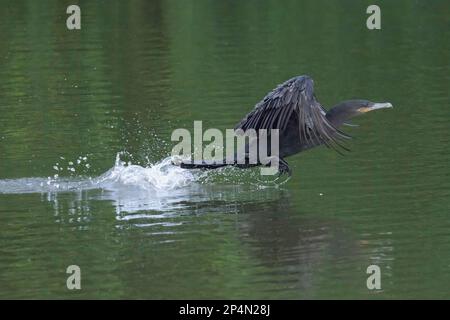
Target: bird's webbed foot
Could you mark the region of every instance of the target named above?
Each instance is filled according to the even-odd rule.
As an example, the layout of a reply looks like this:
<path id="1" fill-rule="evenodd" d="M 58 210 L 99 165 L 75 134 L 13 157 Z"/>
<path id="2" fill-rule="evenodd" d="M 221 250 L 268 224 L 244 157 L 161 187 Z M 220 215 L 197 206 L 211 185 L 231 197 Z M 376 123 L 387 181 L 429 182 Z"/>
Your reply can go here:
<path id="1" fill-rule="evenodd" d="M 289 176 L 287 177 L 291 177 L 292 173 L 292 172 L 288 164 L 284 159 L 280 158 L 277 156 L 271 156 L 267 159 L 270 159 L 269 164 L 266 164 L 266 166 L 274 167 L 273 166 L 274 161 L 277 165 L 278 166 L 274 169 L 278 171 L 271 174 L 276 174 L 277 178 L 276 181 L 281 175 L 286 174 Z"/>

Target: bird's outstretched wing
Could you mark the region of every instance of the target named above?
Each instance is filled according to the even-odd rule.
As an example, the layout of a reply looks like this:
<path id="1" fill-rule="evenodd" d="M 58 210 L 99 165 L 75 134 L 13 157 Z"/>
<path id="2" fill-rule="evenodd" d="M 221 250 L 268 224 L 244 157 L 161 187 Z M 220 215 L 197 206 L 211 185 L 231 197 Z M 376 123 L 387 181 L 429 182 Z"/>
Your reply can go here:
<path id="1" fill-rule="evenodd" d="M 341 141 L 350 137 L 333 126 L 326 117 L 326 111 L 316 99 L 314 94 L 313 81 L 309 76 L 297 76 L 279 85 L 262 100 L 255 107 L 235 128 L 244 130 L 251 129 L 259 130 L 260 129 L 279 129 L 281 135 L 283 130 L 285 130 L 291 117 L 295 114 L 298 122 L 299 137 L 302 143 L 309 144 L 323 144 L 338 151 L 340 147 L 347 150 Z"/>

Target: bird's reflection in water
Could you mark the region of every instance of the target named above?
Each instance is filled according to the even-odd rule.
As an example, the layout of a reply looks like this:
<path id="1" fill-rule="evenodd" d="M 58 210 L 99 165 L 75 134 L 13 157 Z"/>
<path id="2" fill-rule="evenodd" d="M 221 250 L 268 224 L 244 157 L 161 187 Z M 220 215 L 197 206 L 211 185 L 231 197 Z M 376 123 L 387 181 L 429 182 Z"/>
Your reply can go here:
<path id="1" fill-rule="evenodd" d="M 130 267 L 137 280 L 144 274 L 154 273 L 169 274 L 180 281 L 181 272 L 186 277 L 200 281 L 207 270 L 205 266 L 218 259 L 223 269 L 234 273 L 233 279 L 238 279 L 243 268 L 245 283 L 235 283 L 240 286 L 258 287 L 269 295 L 273 292 L 304 298 L 312 297 L 318 282 L 326 281 L 331 277 L 340 277 L 358 272 L 365 277 L 365 267 L 371 263 L 370 257 L 375 249 L 384 251 L 377 242 L 370 241 L 364 244 L 361 234 L 355 233 L 339 215 L 330 215 L 304 210 L 295 202 L 291 191 L 271 188 L 261 189 L 246 185 L 229 186 L 223 185 L 196 185 L 168 192 L 152 192 L 125 188 L 112 191 L 92 190 L 74 195 L 64 194 L 51 196 L 47 199 L 54 204 L 55 214 L 58 223 L 82 230 L 92 227 L 109 229 L 120 249 L 111 250 L 110 255 L 116 260 L 125 255 L 129 261 L 143 262 Z M 176 248 L 177 268 L 169 272 L 164 266 L 173 262 L 173 252 Z M 153 277 L 148 282 L 159 281 Z M 362 279 L 356 284 L 361 288 Z M 158 261 L 153 260 L 157 255 Z"/>
<path id="2" fill-rule="evenodd" d="M 102 194 L 103 199 L 113 198 L 117 209 L 117 219 L 122 225 L 131 223 L 136 227 L 145 229 L 147 235 L 155 236 L 163 243 L 178 240 L 186 241 L 187 233 L 194 233 L 206 224 L 221 224 L 227 235 L 238 240 L 244 251 L 243 255 L 249 256 L 252 261 L 252 272 L 257 272 L 251 280 L 264 287 L 265 280 L 270 287 L 277 280 L 276 290 L 294 290 L 305 293 L 310 292 L 319 268 L 328 263 L 333 264 L 349 255 L 354 256 L 358 250 L 358 243 L 346 230 L 337 219 L 324 217 L 313 213 L 302 212 L 293 208 L 290 191 L 279 189 L 257 189 L 247 186 L 219 186 L 209 185 L 181 190 L 150 200 L 133 192 L 133 200 L 123 194 Z"/>
<path id="3" fill-rule="evenodd" d="M 302 292 L 304 297 L 307 296 L 314 284 L 318 269 L 325 264 L 334 264 L 349 255 L 354 256 L 358 250 L 357 242 L 341 223 L 336 219 L 325 218 L 318 215 L 293 209 L 289 192 L 279 191 L 274 198 L 259 204 L 244 204 L 241 209 L 244 214 L 240 215 L 237 223 L 239 238 L 249 249 L 251 253 L 264 268 L 263 275 L 259 278 L 272 283 L 275 278 L 284 285 L 278 286 L 276 290 L 284 290 L 289 289 Z"/>

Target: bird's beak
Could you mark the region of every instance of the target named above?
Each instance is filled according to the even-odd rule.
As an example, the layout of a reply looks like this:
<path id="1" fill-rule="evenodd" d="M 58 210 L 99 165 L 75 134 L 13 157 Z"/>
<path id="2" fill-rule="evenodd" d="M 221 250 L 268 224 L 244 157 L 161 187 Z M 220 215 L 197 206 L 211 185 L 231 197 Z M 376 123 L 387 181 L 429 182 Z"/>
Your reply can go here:
<path id="1" fill-rule="evenodd" d="M 393 108 L 393 106 L 391 103 L 387 102 L 383 103 L 375 103 L 368 107 L 363 107 L 357 110 L 364 113 L 367 112 L 379 109 L 389 108 Z"/>

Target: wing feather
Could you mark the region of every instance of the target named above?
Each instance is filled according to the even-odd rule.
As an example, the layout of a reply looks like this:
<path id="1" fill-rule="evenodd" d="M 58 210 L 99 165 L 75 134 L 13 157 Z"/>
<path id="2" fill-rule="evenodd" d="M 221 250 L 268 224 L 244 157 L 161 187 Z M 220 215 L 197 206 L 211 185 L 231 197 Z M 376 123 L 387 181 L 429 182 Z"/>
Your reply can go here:
<path id="1" fill-rule="evenodd" d="M 340 149 L 348 150 L 343 143 L 345 139 L 351 138 L 335 127 L 326 117 L 326 111 L 316 99 L 314 94 L 313 81 L 309 76 L 297 76 L 279 85 L 272 91 L 267 94 L 255 107 L 235 128 L 244 130 L 251 129 L 259 130 L 260 129 L 280 129 L 280 136 L 283 130 L 286 130 L 289 121 L 294 114 L 297 114 L 299 135 L 301 142 L 307 144 L 324 144 L 328 147 L 340 152 Z"/>

